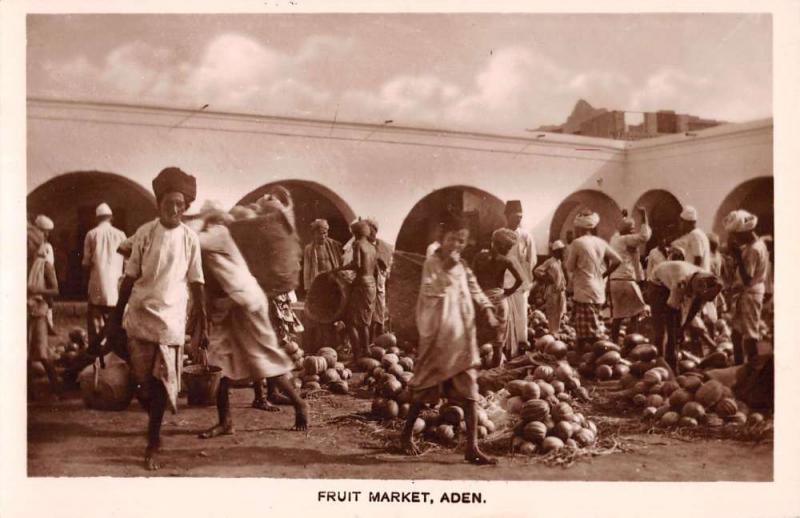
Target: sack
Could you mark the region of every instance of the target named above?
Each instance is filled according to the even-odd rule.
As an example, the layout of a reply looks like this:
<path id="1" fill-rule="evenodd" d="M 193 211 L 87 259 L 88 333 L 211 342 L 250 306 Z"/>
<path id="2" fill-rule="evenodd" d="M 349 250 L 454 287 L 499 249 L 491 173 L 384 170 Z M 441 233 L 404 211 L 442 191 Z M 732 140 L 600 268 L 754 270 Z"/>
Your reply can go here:
<path id="1" fill-rule="evenodd" d="M 104 358 L 106 368 L 100 367 L 100 360 L 96 359 L 94 363 L 86 367 L 79 375 L 79 382 L 83 399 L 86 406 L 90 409 L 116 411 L 125 410 L 129 405 L 134 395 L 133 387 L 130 381 L 130 368 L 126 362 L 113 353 L 109 353 Z"/>
<path id="2" fill-rule="evenodd" d="M 251 272 L 268 295 L 272 295 L 289 292 L 297 288 L 300 280 L 302 251 L 297 233 L 284 212 L 277 210 L 255 218 L 236 221 L 230 224 L 229 230 Z"/>

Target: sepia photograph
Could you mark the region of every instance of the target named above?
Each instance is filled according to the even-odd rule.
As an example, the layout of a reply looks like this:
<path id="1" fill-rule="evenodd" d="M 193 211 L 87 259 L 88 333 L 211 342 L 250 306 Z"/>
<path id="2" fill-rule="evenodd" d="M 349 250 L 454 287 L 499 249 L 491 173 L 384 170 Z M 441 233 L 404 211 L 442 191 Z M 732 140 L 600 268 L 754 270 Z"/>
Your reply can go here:
<path id="1" fill-rule="evenodd" d="M 216 15 L 54 14 L 27 17 L 28 467 L 29 476 L 177 476 L 537 480 L 772 480 L 773 387 L 773 156 L 771 16 L 756 14 L 406 14 Z"/>
<path id="2" fill-rule="evenodd" d="M 116 480 L 217 479 L 228 488 L 252 479 L 309 483 L 298 503 L 342 513 L 357 503 L 368 513 L 456 504 L 481 515 L 507 516 L 488 482 L 518 483 L 521 492 L 539 482 L 756 482 L 766 489 L 799 460 L 778 454 L 782 437 L 796 427 L 777 398 L 775 357 L 776 336 L 775 298 L 792 308 L 790 297 L 776 297 L 776 234 L 783 268 L 791 263 L 792 236 L 777 229 L 775 176 L 783 189 L 788 161 L 777 153 L 798 136 L 775 135 L 776 93 L 799 85 L 778 79 L 775 12 L 446 12 L 314 12 L 266 2 L 251 12 L 152 12 L 34 11 L 21 14 L 19 119 L 7 132 L 20 132 L 19 197 L 7 207 L 28 247 L 22 263 L 22 239 L 3 239 L 4 254 L 20 256 L 11 304 L 19 332 L 15 385 L 22 413 L 18 444 L 23 481 L 87 487 Z"/>

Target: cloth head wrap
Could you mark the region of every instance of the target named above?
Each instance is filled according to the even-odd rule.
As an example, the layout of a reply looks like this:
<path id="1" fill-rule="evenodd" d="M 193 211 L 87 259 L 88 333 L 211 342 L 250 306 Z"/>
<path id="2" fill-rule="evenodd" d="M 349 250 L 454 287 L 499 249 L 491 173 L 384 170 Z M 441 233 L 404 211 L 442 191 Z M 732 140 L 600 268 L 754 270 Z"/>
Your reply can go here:
<path id="1" fill-rule="evenodd" d="M 621 234 L 626 234 L 632 232 L 635 226 L 635 223 L 632 217 L 624 217 L 618 225 L 618 229 Z"/>
<path id="2" fill-rule="evenodd" d="M 692 222 L 696 222 L 698 218 L 696 209 L 692 206 L 685 206 L 680 214 L 680 218 L 685 221 Z"/>
<path id="3" fill-rule="evenodd" d="M 600 218 L 598 214 L 588 209 L 584 209 L 579 212 L 576 216 L 574 220 L 574 226 L 578 228 L 587 229 L 591 230 L 595 228 L 599 224 Z"/>
<path id="4" fill-rule="evenodd" d="M 313 232 L 319 229 L 324 230 L 329 230 L 329 226 L 328 222 L 324 219 L 317 219 L 312 222 L 310 226 Z"/>
<path id="5" fill-rule="evenodd" d="M 493 243 L 499 246 L 505 246 L 510 247 L 517 243 L 518 237 L 515 231 L 506 228 L 501 228 L 493 231 L 491 238 Z"/>
<path id="6" fill-rule="evenodd" d="M 552 243 L 551 243 L 550 247 L 551 251 L 555 251 L 560 250 L 565 248 L 566 246 L 563 241 L 559 240 L 557 240 Z"/>
<path id="7" fill-rule="evenodd" d="M 744 210 L 734 210 L 727 215 L 723 220 L 723 226 L 727 232 L 745 232 L 754 230 L 758 221 L 758 217 Z"/>
<path id="8" fill-rule="evenodd" d="M 104 202 L 97 206 L 95 213 L 96 217 L 110 216 L 112 215 L 112 211 L 110 207 L 107 203 Z"/>
<path id="9" fill-rule="evenodd" d="M 370 228 L 366 221 L 362 220 L 358 220 L 351 225 L 351 231 L 354 236 L 359 237 L 364 236 L 368 236 L 370 232 Z"/>
<path id="10" fill-rule="evenodd" d="M 160 201 L 165 194 L 172 192 L 178 192 L 182 194 L 187 205 L 196 200 L 196 180 L 194 176 L 188 174 L 176 167 L 169 167 L 162 170 L 152 182 L 153 190 L 157 200 Z"/>
<path id="11" fill-rule="evenodd" d="M 52 220 L 48 217 L 44 215 L 38 215 L 35 220 L 35 224 L 38 229 L 45 231 L 51 230 L 54 228 L 54 224 Z"/>
<path id="12" fill-rule="evenodd" d="M 378 223 L 376 218 L 368 217 L 370 218 L 365 218 L 364 221 L 373 229 L 377 232 L 379 227 L 378 228 Z"/>

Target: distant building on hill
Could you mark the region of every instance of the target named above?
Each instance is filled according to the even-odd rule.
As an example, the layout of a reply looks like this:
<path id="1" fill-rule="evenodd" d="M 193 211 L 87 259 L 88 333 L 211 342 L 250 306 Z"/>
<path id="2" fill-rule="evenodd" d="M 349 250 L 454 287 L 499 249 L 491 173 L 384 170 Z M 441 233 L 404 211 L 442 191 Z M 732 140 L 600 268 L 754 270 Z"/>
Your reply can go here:
<path id="1" fill-rule="evenodd" d="M 662 135 L 696 131 L 724 124 L 726 122 L 709 119 L 704 119 L 697 116 L 685 114 L 678 114 L 671 110 L 663 110 L 656 112 L 634 112 L 592 107 L 587 101 L 580 99 L 576 104 L 572 112 L 564 123 L 559 125 L 547 125 L 537 128 L 538 131 L 580 135 L 621 140 L 636 140 L 655 137 Z"/>

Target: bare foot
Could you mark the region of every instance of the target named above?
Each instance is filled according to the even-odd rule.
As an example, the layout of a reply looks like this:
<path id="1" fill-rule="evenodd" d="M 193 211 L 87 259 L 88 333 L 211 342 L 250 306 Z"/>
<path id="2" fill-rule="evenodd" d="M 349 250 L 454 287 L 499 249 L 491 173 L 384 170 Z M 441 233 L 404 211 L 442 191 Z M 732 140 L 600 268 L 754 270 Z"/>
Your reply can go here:
<path id="1" fill-rule="evenodd" d="M 212 438 L 222 435 L 232 435 L 236 432 L 232 423 L 226 424 L 218 424 L 207 430 L 199 434 L 199 438 L 205 439 Z"/>
<path id="2" fill-rule="evenodd" d="M 308 409 L 309 411 L 308 405 L 305 401 L 301 401 L 299 405 L 295 407 L 295 423 L 291 430 L 294 431 L 304 431 L 308 429 Z"/>
<path id="3" fill-rule="evenodd" d="M 465 460 L 473 464 L 480 465 L 496 465 L 499 461 L 495 458 L 489 457 L 487 456 L 477 448 L 472 451 L 468 451 L 465 455 Z"/>
<path id="4" fill-rule="evenodd" d="M 287 396 L 280 392 L 275 392 L 269 396 L 269 401 L 276 405 L 291 405 L 292 401 Z"/>
<path id="5" fill-rule="evenodd" d="M 253 408 L 269 412 L 277 412 L 281 409 L 273 405 L 265 398 L 254 399 L 252 406 Z"/>
<path id="6" fill-rule="evenodd" d="M 414 456 L 420 455 L 421 451 L 416 443 L 413 438 L 402 438 L 401 441 L 401 448 L 403 452 L 407 455 Z"/>
<path id="7" fill-rule="evenodd" d="M 149 447 L 146 449 L 144 461 L 145 469 L 149 471 L 155 471 L 159 470 L 161 466 L 157 459 L 157 455 L 159 452 L 159 447 Z"/>

